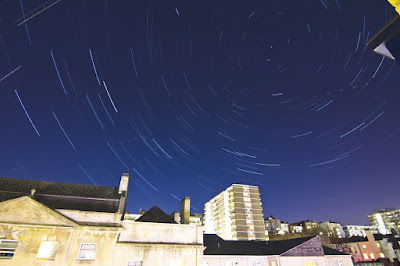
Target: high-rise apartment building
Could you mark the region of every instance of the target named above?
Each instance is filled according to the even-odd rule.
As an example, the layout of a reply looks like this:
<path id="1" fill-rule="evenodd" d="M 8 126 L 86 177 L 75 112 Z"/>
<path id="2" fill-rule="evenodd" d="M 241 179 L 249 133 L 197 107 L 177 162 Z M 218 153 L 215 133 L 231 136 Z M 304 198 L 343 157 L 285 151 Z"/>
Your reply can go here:
<path id="1" fill-rule="evenodd" d="M 225 240 L 266 240 L 266 233 L 264 224 L 263 213 L 259 190 L 257 186 L 237 184 L 232 185 L 205 204 L 204 227 L 205 233 L 218 235 Z"/>
<path id="2" fill-rule="evenodd" d="M 379 230 L 381 234 L 391 234 L 392 230 L 393 230 L 398 234 L 400 234 L 400 209 L 395 210 L 393 209 L 381 209 L 383 210 L 374 211 L 376 212 L 368 216 L 371 227 L 372 226 L 378 227 Z"/>

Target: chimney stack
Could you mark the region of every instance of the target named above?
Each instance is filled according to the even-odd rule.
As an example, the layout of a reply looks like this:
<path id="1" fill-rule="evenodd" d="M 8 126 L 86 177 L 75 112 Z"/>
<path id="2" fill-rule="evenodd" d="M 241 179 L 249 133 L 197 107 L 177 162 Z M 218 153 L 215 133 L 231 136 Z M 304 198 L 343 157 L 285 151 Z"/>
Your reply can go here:
<path id="1" fill-rule="evenodd" d="M 190 197 L 184 197 L 181 201 L 181 205 L 180 222 L 182 224 L 189 224 L 190 212 Z"/>
<path id="2" fill-rule="evenodd" d="M 369 242 L 374 242 L 375 240 L 375 238 L 372 231 L 369 229 L 366 230 L 366 235 Z"/>
<path id="3" fill-rule="evenodd" d="M 175 222 L 179 224 L 180 222 L 180 213 L 178 211 L 174 211 L 171 215 L 171 216 L 174 220 Z"/>
<path id="4" fill-rule="evenodd" d="M 125 212 L 127 196 L 129 179 L 129 174 L 127 173 L 123 173 L 121 179 L 118 193 L 121 195 L 120 198 L 118 210 L 118 212 L 124 214 Z"/>

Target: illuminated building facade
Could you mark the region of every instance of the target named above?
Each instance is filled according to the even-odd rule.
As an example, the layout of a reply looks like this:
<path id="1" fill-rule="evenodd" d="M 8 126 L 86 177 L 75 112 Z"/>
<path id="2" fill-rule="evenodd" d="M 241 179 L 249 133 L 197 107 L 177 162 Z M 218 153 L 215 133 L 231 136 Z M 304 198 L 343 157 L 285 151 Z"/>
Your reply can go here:
<path id="1" fill-rule="evenodd" d="M 205 204 L 204 227 L 205 233 L 218 235 L 225 240 L 266 240 L 266 234 L 263 216 L 262 204 L 258 187 L 256 186 L 237 184 L 233 184 L 224 191 L 219 194 Z"/>
<path id="2" fill-rule="evenodd" d="M 137 266 L 148 265 L 193 266 L 202 265 L 203 245 L 203 226 L 179 224 L 161 210 L 155 206 L 135 220 L 123 220 L 128 188 L 129 176 L 125 173 L 121 178 L 120 187 L 109 187 L 5 178 L 0 177 L 0 265 L 84 265 Z"/>
<path id="3" fill-rule="evenodd" d="M 349 238 L 354 236 L 363 237 L 367 237 L 367 230 L 369 230 L 374 234 L 378 234 L 379 232 L 378 227 L 371 226 L 355 225 L 347 225 L 343 227 L 343 229 L 345 234 L 346 235 L 344 236 Z"/>
<path id="4" fill-rule="evenodd" d="M 371 227 L 372 226 L 378 227 L 380 233 L 383 234 L 391 234 L 392 230 L 394 230 L 396 234 L 400 234 L 400 209 L 395 210 L 389 209 L 383 209 L 377 211 L 373 214 L 369 215 L 368 216 Z"/>
<path id="5" fill-rule="evenodd" d="M 345 237 L 345 233 L 341 224 L 336 222 L 328 221 L 326 221 L 319 224 L 319 225 L 325 234 L 329 237 L 341 238 Z"/>

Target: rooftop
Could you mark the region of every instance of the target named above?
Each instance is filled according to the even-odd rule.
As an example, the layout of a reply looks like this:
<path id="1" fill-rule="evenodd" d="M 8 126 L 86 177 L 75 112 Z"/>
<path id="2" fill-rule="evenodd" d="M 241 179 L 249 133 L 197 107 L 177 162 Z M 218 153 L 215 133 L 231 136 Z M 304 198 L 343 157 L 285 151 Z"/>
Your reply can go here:
<path id="1" fill-rule="evenodd" d="M 170 223 L 177 224 L 174 220 L 173 218 L 172 218 L 164 212 L 157 206 L 153 206 L 150 210 L 145 213 L 139 218 L 135 221 L 138 222 L 145 222 L 164 223 Z"/>
<path id="2" fill-rule="evenodd" d="M 33 198 L 38 201 L 53 209 L 65 209 L 89 211 L 112 212 L 117 212 L 120 196 L 118 187 L 111 187 L 66 183 L 31 180 L 12 178 L 0 177 L 0 202 L 24 196 L 28 196 L 31 195 L 31 190 L 35 188 L 35 192 Z"/>
<path id="3" fill-rule="evenodd" d="M 295 247 L 296 247 L 314 238 L 316 236 L 285 240 L 275 241 L 234 241 L 224 240 L 218 236 L 214 234 L 204 234 L 204 246 L 208 247 L 204 250 L 204 255 L 280 255 Z M 346 254 L 326 247 L 323 247 L 325 255 L 342 255 Z"/>

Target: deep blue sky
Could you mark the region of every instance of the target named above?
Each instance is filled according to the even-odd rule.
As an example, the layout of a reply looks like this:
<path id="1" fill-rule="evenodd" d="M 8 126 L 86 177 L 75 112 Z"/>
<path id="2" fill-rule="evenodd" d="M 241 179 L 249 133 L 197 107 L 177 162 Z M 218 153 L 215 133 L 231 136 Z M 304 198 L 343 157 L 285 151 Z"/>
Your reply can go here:
<path id="1" fill-rule="evenodd" d="M 340 221 L 345 224 L 367 224 L 367 214 L 376 208 L 399 207 L 400 106 L 399 101 L 400 68 L 398 64 L 371 52 L 365 43 L 372 35 L 395 15 L 393 8 L 384 0 L 230 1 L 145 1 L 88 0 L 84 1 L 49 1 L 43 6 L 44 0 L 20 1 L 0 0 L 0 150 L 0 176 L 53 181 L 118 186 L 122 172 L 130 172 L 128 211 L 135 213 L 141 208 L 147 209 L 156 204 L 168 213 L 179 208 L 178 197 L 191 196 L 193 208 L 202 211 L 205 202 L 234 182 L 259 185 L 265 217 L 272 214 L 291 223 L 305 219 Z M 22 19 L 22 5 L 26 18 L 38 14 L 19 26 Z M 32 125 L 21 104 L 20 99 L 32 121 Z M 56 4 L 39 13 L 51 3 Z"/>

